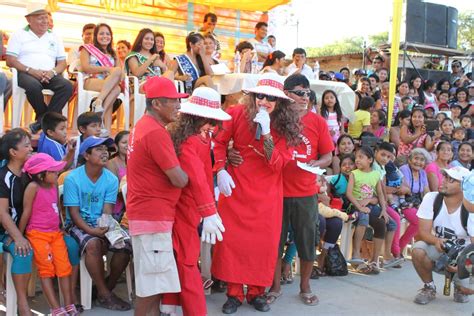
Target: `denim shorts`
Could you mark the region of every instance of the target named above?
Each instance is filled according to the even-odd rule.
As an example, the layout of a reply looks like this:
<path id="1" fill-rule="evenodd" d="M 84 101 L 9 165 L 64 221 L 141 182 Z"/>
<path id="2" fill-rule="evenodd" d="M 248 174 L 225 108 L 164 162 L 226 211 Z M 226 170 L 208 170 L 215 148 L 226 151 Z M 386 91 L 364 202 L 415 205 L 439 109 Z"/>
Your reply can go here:
<path id="1" fill-rule="evenodd" d="M 369 204 L 368 206 L 371 211 L 370 214 L 370 216 L 379 217 L 381 213 L 382 210 L 380 206 L 378 205 L 373 205 Z M 386 223 L 387 231 L 395 231 L 397 227 L 397 226 L 394 220 L 389 217 L 389 220 L 387 224 Z"/>

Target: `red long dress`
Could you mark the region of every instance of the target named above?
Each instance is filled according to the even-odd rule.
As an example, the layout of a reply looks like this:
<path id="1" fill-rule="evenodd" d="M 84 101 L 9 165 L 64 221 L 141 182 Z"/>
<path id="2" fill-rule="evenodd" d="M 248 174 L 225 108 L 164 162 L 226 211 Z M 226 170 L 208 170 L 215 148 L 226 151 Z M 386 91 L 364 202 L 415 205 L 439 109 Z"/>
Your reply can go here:
<path id="1" fill-rule="evenodd" d="M 189 177 L 188 185 L 183 190 L 176 207 L 176 215 L 172 235 L 173 245 L 181 286 L 181 293 L 167 294 L 163 296 L 163 304 L 176 305 L 181 304 L 184 316 L 203 316 L 207 315 L 205 296 L 200 272 L 197 265 L 200 253 L 200 239 L 198 233 L 198 226 L 202 218 L 216 213 L 215 201 L 213 191 L 213 178 L 209 138 L 204 138 L 200 135 L 192 135 L 181 145 L 179 158 L 182 169 Z"/>
<path id="2" fill-rule="evenodd" d="M 275 146 L 270 162 L 266 159 L 263 146 L 263 136 L 259 141 L 255 140 L 255 124 L 249 124 L 245 114 L 245 107 L 240 104 L 228 110 L 233 119 L 223 122 L 223 128 L 216 136 L 214 151 L 216 161 L 215 166 L 216 171 L 225 166 L 226 154 L 229 141 L 233 139 L 233 147 L 240 152 L 244 162 L 238 167 L 227 166 L 227 170 L 231 176 L 236 186 L 229 198 L 221 194 L 218 201 L 218 210 L 226 230 L 223 241 L 216 244 L 214 251 L 212 265 L 212 274 L 221 280 L 233 283 L 261 286 L 269 286 L 272 282 L 277 257 L 282 221 L 283 195 L 282 170 L 286 163 L 292 159 L 292 149 L 288 148 L 286 141 L 273 130 L 271 132 Z"/>

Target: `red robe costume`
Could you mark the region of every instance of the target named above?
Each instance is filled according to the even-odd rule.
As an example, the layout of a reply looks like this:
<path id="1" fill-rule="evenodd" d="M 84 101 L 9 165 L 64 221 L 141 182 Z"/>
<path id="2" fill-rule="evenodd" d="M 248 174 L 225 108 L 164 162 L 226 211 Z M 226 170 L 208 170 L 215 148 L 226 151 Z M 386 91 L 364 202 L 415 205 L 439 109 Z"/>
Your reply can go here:
<path id="1" fill-rule="evenodd" d="M 176 214 L 172 236 L 174 250 L 181 286 L 181 293 L 164 295 L 162 303 L 168 305 L 181 305 L 185 316 L 205 316 L 207 311 L 201 274 L 197 265 L 200 253 L 200 238 L 198 234 L 198 226 L 202 218 L 216 213 L 215 201 L 213 191 L 213 178 L 210 149 L 210 138 L 206 139 L 200 135 L 195 135 L 190 137 L 181 145 L 179 158 L 182 169 L 189 177 L 188 185 L 183 190 L 176 207 Z"/>
<path id="2" fill-rule="evenodd" d="M 275 267 L 281 230 L 283 198 L 282 170 L 286 163 L 292 159 L 292 149 L 288 148 L 285 139 L 272 129 L 271 132 L 275 146 L 270 162 L 266 158 L 264 153 L 263 136 L 259 141 L 255 140 L 256 124 L 250 124 L 246 116 L 245 106 L 239 105 L 227 110 L 233 119 L 223 122 L 223 127 L 216 136 L 214 149 L 215 161 L 215 171 L 225 167 L 227 149 L 229 141 L 233 140 L 233 147 L 240 152 L 244 162 L 239 167 L 227 166 L 227 170 L 231 176 L 236 186 L 229 198 L 221 194 L 218 201 L 218 210 L 226 230 L 223 241 L 217 243 L 214 249 L 212 265 L 212 274 L 221 280 L 240 285 L 244 284 L 256 286 L 260 288 L 271 285 Z M 228 296 L 236 296 L 231 293 L 228 287 Z"/>

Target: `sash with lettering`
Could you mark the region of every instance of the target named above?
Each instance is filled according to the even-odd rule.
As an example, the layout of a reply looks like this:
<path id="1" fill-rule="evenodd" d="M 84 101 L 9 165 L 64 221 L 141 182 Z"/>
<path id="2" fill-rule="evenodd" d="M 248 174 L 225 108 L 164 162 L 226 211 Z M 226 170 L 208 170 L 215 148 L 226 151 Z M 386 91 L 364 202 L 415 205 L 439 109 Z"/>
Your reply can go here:
<path id="1" fill-rule="evenodd" d="M 115 66 L 110 60 L 107 55 L 102 52 L 96 47 L 92 44 L 84 44 L 79 48 L 83 48 L 87 50 L 88 53 L 92 55 L 97 59 L 101 66 L 108 67 L 113 67 Z"/>
<path id="2" fill-rule="evenodd" d="M 136 57 L 138 61 L 139 65 L 141 65 L 145 63 L 148 59 L 147 57 L 138 52 L 133 52 L 132 50 L 126 57 L 124 62 L 125 64 L 125 68 L 128 75 L 130 71 L 127 61 L 132 57 Z M 160 76 L 162 72 L 157 72 L 154 67 L 151 66 L 154 64 L 150 64 L 147 68 L 147 70 L 149 74 L 145 74 L 144 76 Z M 157 67 L 157 71 L 161 68 Z"/>
<path id="3" fill-rule="evenodd" d="M 197 80 L 199 77 L 199 72 L 195 65 L 193 64 L 191 60 L 187 55 L 183 54 L 175 57 L 177 61 L 181 71 L 183 74 L 187 74 L 191 75 L 192 79 L 193 82 Z"/>

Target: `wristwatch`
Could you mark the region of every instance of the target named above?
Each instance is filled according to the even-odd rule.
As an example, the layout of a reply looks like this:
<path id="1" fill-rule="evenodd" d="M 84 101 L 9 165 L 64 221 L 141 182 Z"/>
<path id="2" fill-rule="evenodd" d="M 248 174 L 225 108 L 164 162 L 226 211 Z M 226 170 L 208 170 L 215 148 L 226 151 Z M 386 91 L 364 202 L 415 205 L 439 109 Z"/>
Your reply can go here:
<path id="1" fill-rule="evenodd" d="M 25 71 L 27 74 L 30 70 L 30 67 L 26 67 Z"/>
<path id="2" fill-rule="evenodd" d="M 54 76 L 57 76 L 58 74 L 56 70 L 54 69 L 50 70 L 53 72 Z"/>

